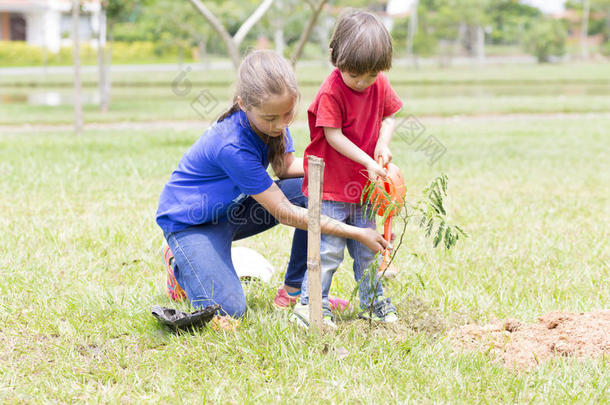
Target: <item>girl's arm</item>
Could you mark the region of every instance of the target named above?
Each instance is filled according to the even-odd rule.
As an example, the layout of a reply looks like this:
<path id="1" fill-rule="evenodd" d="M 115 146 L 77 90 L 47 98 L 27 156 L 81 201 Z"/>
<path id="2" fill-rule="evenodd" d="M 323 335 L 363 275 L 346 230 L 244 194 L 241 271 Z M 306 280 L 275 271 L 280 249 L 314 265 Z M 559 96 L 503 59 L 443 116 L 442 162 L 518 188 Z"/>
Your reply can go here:
<path id="1" fill-rule="evenodd" d="M 385 117 L 382 121 L 381 127 L 379 132 L 379 136 L 374 153 L 375 162 L 381 156 L 383 159 L 383 165 L 388 164 L 392 158 L 392 154 L 389 147 L 392 137 L 395 126 L 395 119 L 392 114 L 392 116 Z"/>
<path id="2" fill-rule="evenodd" d="M 280 223 L 301 229 L 307 230 L 308 222 L 308 210 L 294 205 L 289 201 L 277 185 L 274 182 L 268 189 L 261 193 L 251 196 L 258 202 L 276 218 Z M 376 230 L 368 228 L 359 228 L 342 223 L 326 216 L 321 215 L 321 232 L 327 234 L 352 239 L 360 242 L 366 246 L 374 252 L 381 252 L 388 246 L 388 242 Z"/>
<path id="3" fill-rule="evenodd" d="M 276 172 L 276 175 L 281 179 L 285 178 L 304 177 L 303 158 L 299 158 L 295 157 L 293 153 L 286 153 L 284 156 L 284 169 L 280 173 Z"/>
<path id="4" fill-rule="evenodd" d="M 363 165 L 367 169 L 368 175 L 370 180 L 375 181 L 379 176 L 386 178 L 387 174 L 385 170 L 371 157 L 357 146 L 342 133 L 341 129 L 337 128 L 324 127 L 324 132 L 327 142 L 338 152 L 352 160 Z"/>

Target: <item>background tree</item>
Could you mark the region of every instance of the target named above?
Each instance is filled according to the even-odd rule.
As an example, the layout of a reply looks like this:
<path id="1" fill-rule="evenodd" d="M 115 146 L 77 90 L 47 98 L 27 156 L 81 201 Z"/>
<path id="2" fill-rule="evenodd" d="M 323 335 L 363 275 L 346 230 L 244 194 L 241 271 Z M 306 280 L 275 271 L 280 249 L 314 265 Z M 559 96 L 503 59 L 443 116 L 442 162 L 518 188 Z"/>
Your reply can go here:
<path id="1" fill-rule="evenodd" d="M 265 17 L 265 25 L 264 29 L 271 32 L 276 52 L 284 57 L 288 43 L 296 41 L 303 28 L 303 22 L 306 18 L 305 13 L 307 11 L 302 8 L 303 2 L 298 0 L 275 0 L 274 4 Z M 288 34 L 287 29 L 291 31 Z"/>
<path id="2" fill-rule="evenodd" d="M 291 56 L 290 60 L 293 66 L 295 65 L 297 61 L 301 56 L 304 47 L 306 43 L 310 37 L 314 27 L 328 0 L 306 0 L 308 5 L 311 7 L 311 14 L 309 19 L 297 43 L 296 47 Z"/>
<path id="3" fill-rule="evenodd" d="M 417 67 L 417 60 L 414 53 L 414 41 L 418 28 L 418 12 L 419 0 L 414 0 L 411 6 L 409 14 L 408 23 L 408 29 L 406 43 L 407 58 L 412 59 L 414 63 Z"/>
<path id="4" fill-rule="evenodd" d="M 195 8 L 206 20 L 214 30 L 221 38 L 225 45 L 235 69 L 237 69 L 241 61 L 239 49 L 240 45 L 254 25 L 259 21 L 271 6 L 274 0 L 264 0 L 250 15 L 232 36 L 217 16 L 200 0 L 189 0 Z"/>
<path id="5" fill-rule="evenodd" d="M 583 6 L 583 11 L 581 27 L 580 41 L 581 51 L 581 55 L 583 59 L 588 59 L 589 56 L 587 39 L 588 39 L 589 16 L 590 14 L 590 0 L 582 0 Z"/>
<path id="6" fill-rule="evenodd" d="M 589 48 L 587 38 L 591 36 L 601 35 L 602 39 L 602 51 L 610 56 L 610 45 L 608 42 L 610 38 L 610 0 L 576 0 L 566 2 L 566 8 L 572 10 L 580 15 L 580 26 L 578 27 L 580 32 L 579 40 L 581 57 L 586 58 L 589 56 Z M 576 30 L 576 27 L 571 28 Z"/>
<path id="7" fill-rule="evenodd" d="M 537 57 L 538 62 L 543 63 L 550 62 L 553 57 L 559 57 L 565 55 L 565 50 L 567 33 L 562 22 L 547 18 L 543 18 L 526 33 L 524 44 L 527 51 L 533 54 Z"/>
<path id="8" fill-rule="evenodd" d="M 75 134 L 78 135 L 82 134 L 83 126 L 83 115 L 81 97 L 81 80 L 80 76 L 81 66 L 80 54 L 79 31 L 80 9 L 80 0 L 72 0 L 72 43 L 73 47 L 74 79 L 74 124 Z"/>
<path id="9" fill-rule="evenodd" d="M 514 0 L 493 0 L 488 8 L 489 20 L 492 29 L 489 38 L 490 43 L 500 45 L 517 45 L 522 43 L 524 34 L 538 19 L 542 18 L 542 13 L 539 9 L 519 2 Z"/>
<path id="10" fill-rule="evenodd" d="M 111 78 L 109 73 L 112 57 L 113 30 L 116 24 L 134 17 L 138 10 L 148 4 L 151 4 L 151 0 L 101 0 L 101 6 L 103 10 L 100 14 L 100 30 L 98 34 L 98 72 L 99 76 L 98 85 L 100 96 L 100 108 L 103 112 L 108 111 L 111 98 Z"/>

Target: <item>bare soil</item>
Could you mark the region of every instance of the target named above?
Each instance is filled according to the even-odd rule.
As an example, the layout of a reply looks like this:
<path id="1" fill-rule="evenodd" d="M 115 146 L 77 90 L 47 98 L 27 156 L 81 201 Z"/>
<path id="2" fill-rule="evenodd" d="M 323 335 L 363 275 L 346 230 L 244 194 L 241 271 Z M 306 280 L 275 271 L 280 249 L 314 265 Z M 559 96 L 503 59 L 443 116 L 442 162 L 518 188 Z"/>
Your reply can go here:
<path id="1" fill-rule="evenodd" d="M 584 313 L 552 312 L 538 318 L 538 322 L 533 324 L 527 324 L 515 319 L 509 318 L 493 322 L 483 326 L 475 324 L 466 325 L 452 331 L 450 335 L 462 347 L 468 350 L 482 350 L 487 351 L 507 368 L 522 370 L 527 370 L 555 356 L 562 356 L 574 358 L 590 358 L 604 355 L 610 357 L 610 309 Z"/>

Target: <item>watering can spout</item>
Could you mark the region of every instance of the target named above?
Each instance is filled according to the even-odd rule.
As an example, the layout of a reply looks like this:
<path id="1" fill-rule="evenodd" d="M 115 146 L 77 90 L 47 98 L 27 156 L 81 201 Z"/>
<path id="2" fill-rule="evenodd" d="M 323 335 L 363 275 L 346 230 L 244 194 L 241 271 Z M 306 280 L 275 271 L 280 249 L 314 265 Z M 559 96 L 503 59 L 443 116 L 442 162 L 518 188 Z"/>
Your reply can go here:
<path id="1" fill-rule="evenodd" d="M 384 166 L 387 172 L 387 177 L 385 180 L 378 178 L 376 186 L 372 191 L 370 195 L 371 204 L 377 211 L 377 215 L 382 216 L 387 216 L 384 225 L 384 238 L 391 243 L 392 231 L 392 219 L 393 215 L 397 214 L 404 205 L 406 193 L 406 188 L 402 174 L 398 166 L 389 163 Z M 383 259 L 377 273 L 383 273 L 387 268 L 391 258 L 390 249 L 386 249 L 383 253 Z M 383 165 L 383 160 L 379 156 L 379 164 Z"/>

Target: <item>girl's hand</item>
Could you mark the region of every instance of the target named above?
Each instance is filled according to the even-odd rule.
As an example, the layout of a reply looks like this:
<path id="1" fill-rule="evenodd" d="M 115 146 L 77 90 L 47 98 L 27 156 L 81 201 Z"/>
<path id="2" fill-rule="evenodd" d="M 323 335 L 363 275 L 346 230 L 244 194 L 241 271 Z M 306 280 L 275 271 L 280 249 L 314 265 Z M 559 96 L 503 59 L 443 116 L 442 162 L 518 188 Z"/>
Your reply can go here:
<path id="1" fill-rule="evenodd" d="M 384 251 L 389 246 L 389 242 L 385 240 L 383 236 L 378 233 L 375 229 L 367 228 L 359 228 L 360 233 L 358 240 L 360 242 L 370 249 L 375 253 Z"/>
<path id="2" fill-rule="evenodd" d="M 384 179 L 388 178 L 387 177 L 387 172 L 378 163 L 371 159 L 366 166 L 366 168 L 369 180 L 373 182 L 377 181 L 378 177 L 382 177 Z"/>
<path id="3" fill-rule="evenodd" d="M 392 159 L 392 154 L 390 149 L 387 145 L 380 143 L 378 143 L 375 149 L 374 154 L 375 161 L 378 161 L 380 156 L 383 160 L 382 162 L 383 166 L 384 166 L 388 164 Z"/>

